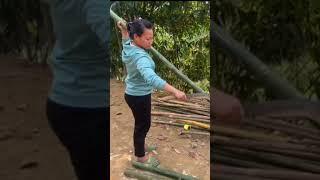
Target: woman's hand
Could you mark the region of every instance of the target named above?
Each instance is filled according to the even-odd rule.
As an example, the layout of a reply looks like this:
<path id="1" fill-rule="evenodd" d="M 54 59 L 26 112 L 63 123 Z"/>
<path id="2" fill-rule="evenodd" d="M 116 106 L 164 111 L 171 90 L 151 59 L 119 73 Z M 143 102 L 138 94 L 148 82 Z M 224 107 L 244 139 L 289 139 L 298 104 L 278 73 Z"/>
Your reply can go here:
<path id="1" fill-rule="evenodd" d="M 126 24 L 124 21 L 118 21 L 117 24 L 118 28 L 121 30 L 122 38 L 123 39 L 128 39 L 129 38 L 129 34 L 127 29 Z"/>
<path id="2" fill-rule="evenodd" d="M 167 83 L 166 83 L 164 87 L 164 90 L 174 95 L 176 99 L 177 98 L 179 100 L 181 100 L 186 101 L 187 99 L 186 94 L 183 92 L 179 90 Z"/>
<path id="3" fill-rule="evenodd" d="M 186 94 L 183 92 L 179 90 L 177 90 L 174 94 L 175 97 L 179 100 L 186 101 L 187 99 Z"/>
<path id="4" fill-rule="evenodd" d="M 118 21 L 117 24 L 118 28 L 122 31 L 120 32 L 126 32 L 127 30 L 126 23 L 122 21 Z"/>

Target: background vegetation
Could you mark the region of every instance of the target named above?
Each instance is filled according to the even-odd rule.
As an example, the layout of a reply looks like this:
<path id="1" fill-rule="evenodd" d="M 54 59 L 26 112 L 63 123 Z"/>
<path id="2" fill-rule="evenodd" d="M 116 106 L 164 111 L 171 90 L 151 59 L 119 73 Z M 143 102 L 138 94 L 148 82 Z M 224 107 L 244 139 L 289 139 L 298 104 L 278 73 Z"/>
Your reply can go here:
<path id="1" fill-rule="evenodd" d="M 172 63 L 193 81 L 198 83 L 197 84 L 202 88 L 208 92 L 209 88 L 210 72 L 210 52 L 210 39 L 209 35 L 210 27 L 209 3 L 193 1 L 185 2 L 145 1 L 147 2 L 120 2 L 113 10 L 121 17 L 128 21 L 131 21 L 139 17 L 149 20 L 155 24 L 155 31 L 154 48 L 156 49 Z M 112 42 L 111 46 L 112 52 L 112 74 L 119 79 L 123 79 L 125 75 L 124 67 L 121 61 L 121 43 L 120 41 L 121 37 L 116 26 L 112 26 Z M 182 81 L 163 64 L 155 58 L 153 59 L 156 61 L 158 74 L 172 84 L 186 91 L 192 92 L 192 88 Z"/>
<path id="2" fill-rule="evenodd" d="M 308 98 L 313 99 L 318 99 L 320 95 L 320 2 L 315 0 L 298 0 L 294 1 L 286 0 L 275 0 L 271 1 L 257 0 L 216 0 L 211 3 L 212 19 L 214 21 L 223 28 L 237 40 L 245 45 L 245 47 L 254 54 L 282 77 L 286 79 Z M 274 98 L 264 88 L 262 82 L 245 69 L 243 64 L 238 63 L 236 59 L 229 59 L 228 54 L 224 54 L 219 47 L 215 47 L 214 51 L 212 80 L 215 86 L 248 101 L 262 101 Z"/>

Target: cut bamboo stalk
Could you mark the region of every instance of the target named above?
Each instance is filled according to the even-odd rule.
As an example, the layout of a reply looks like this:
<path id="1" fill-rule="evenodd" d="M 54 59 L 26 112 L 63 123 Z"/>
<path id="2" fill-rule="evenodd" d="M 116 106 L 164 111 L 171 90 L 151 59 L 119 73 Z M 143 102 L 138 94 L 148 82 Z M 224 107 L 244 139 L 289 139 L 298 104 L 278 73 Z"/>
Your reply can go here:
<path id="1" fill-rule="evenodd" d="M 212 179 L 215 180 L 271 180 L 273 179 L 265 178 L 257 177 L 245 175 L 237 174 L 233 174 L 217 173 L 213 173 L 212 175 Z"/>
<path id="2" fill-rule="evenodd" d="M 246 147 L 250 148 L 254 147 L 265 148 L 270 148 L 282 150 L 289 150 L 307 152 L 318 154 L 320 154 L 320 148 L 310 147 L 301 144 L 297 144 L 284 142 L 278 142 L 258 141 L 246 139 L 239 139 L 222 136 L 216 135 L 215 135 L 211 137 L 211 141 L 215 144 L 233 145 L 241 147 Z"/>
<path id="3" fill-rule="evenodd" d="M 203 123 L 193 121 L 189 120 L 179 120 L 177 121 L 181 121 L 187 124 L 197 126 L 205 129 L 210 130 L 210 125 Z"/>
<path id="4" fill-rule="evenodd" d="M 268 128 L 281 131 L 291 135 L 300 136 L 301 136 L 317 140 L 320 140 L 320 131 L 316 131 L 313 129 L 301 127 L 288 123 L 281 121 L 273 120 L 268 118 L 262 117 L 256 117 L 254 121 L 252 120 L 247 120 L 244 122 L 258 127 L 267 128 Z"/>
<path id="5" fill-rule="evenodd" d="M 186 108 L 182 108 L 180 109 L 186 111 L 196 114 L 210 117 L 210 114 L 208 110 L 208 112 L 204 111 L 191 109 Z"/>
<path id="6" fill-rule="evenodd" d="M 218 164 L 214 164 L 216 165 L 211 166 L 211 172 L 213 172 L 213 174 L 219 173 L 232 174 L 236 174 L 262 177 L 267 178 L 271 178 L 283 180 L 300 180 L 304 179 L 311 180 L 319 180 L 320 178 L 320 174 L 309 173 L 290 170 L 280 169 L 267 169 L 247 168 L 243 168 Z"/>
<path id="7" fill-rule="evenodd" d="M 132 165 L 137 168 L 140 169 L 141 169 L 155 173 L 169 177 L 177 179 L 186 180 L 196 180 L 197 178 L 190 176 L 179 173 L 168 169 L 157 167 L 153 167 L 145 165 L 145 164 L 134 161 L 132 161 Z"/>
<path id="8" fill-rule="evenodd" d="M 306 99 L 295 87 L 290 84 L 287 80 L 283 79 L 274 72 L 270 70 L 268 66 L 267 66 L 260 60 L 254 55 L 250 52 L 241 44 L 235 40 L 218 25 L 212 20 L 211 21 L 214 27 L 211 32 L 215 42 L 217 46 L 219 46 L 223 51 L 229 55 L 235 60 L 241 61 L 246 65 L 245 67 L 253 73 L 258 79 L 264 83 L 267 89 L 271 91 L 273 95 L 279 98 L 294 99 Z"/>
<path id="9" fill-rule="evenodd" d="M 266 163 L 251 161 L 253 160 L 243 159 L 245 157 L 241 156 L 241 157 L 238 155 L 233 153 L 233 154 L 226 152 L 223 151 L 219 149 L 214 149 L 212 154 L 211 157 L 213 160 L 213 164 L 218 163 L 226 164 L 230 165 L 243 167 L 246 168 L 255 168 L 270 169 L 274 169 L 278 167 L 273 165 L 271 165 Z"/>
<path id="10" fill-rule="evenodd" d="M 290 138 L 273 135 L 265 134 L 257 132 L 249 132 L 245 130 L 237 129 L 229 127 L 219 126 L 221 125 L 216 125 L 212 128 L 214 134 L 218 134 L 229 135 L 234 137 L 238 137 L 251 139 L 260 140 L 268 140 L 276 142 L 286 142 L 290 140 Z"/>
<path id="11" fill-rule="evenodd" d="M 156 106 L 160 106 L 175 107 L 183 108 L 187 108 L 189 107 L 187 106 L 186 106 L 178 104 L 173 104 L 165 102 L 152 102 L 152 105 Z M 191 106 L 188 108 L 191 108 L 197 110 L 201 110 L 207 112 L 208 112 L 211 110 L 208 108 L 193 106 Z"/>
<path id="12" fill-rule="evenodd" d="M 165 100 L 165 102 L 178 104 L 183 105 L 189 106 L 192 107 L 200 107 L 200 108 L 204 106 L 201 106 L 201 105 L 188 102 L 186 102 L 175 100 Z"/>
<path id="13" fill-rule="evenodd" d="M 201 132 L 193 131 L 181 131 L 182 136 L 184 134 L 200 135 L 210 136 L 210 133 Z"/>
<path id="14" fill-rule="evenodd" d="M 164 97 L 158 98 L 158 100 L 163 101 L 174 99 L 176 99 L 175 96 L 169 95 L 170 96 L 166 96 Z"/>
<path id="15" fill-rule="evenodd" d="M 157 110 L 164 110 L 170 112 L 181 114 L 192 115 L 193 113 L 188 112 L 184 111 L 179 108 L 165 107 L 160 106 L 155 108 L 157 108 Z"/>
<path id="16" fill-rule="evenodd" d="M 210 123 L 210 120 L 206 120 L 193 118 L 187 117 L 169 117 L 161 116 L 165 118 L 162 119 L 169 120 L 174 120 L 175 121 L 180 119 L 189 120 L 195 121 L 198 122 L 206 123 Z"/>
<path id="17" fill-rule="evenodd" d="M 315 164 L 317 162 L 313 162 L 309 160 L 305 160 L 297 158 L 289 157 L 272 153 L 258 152 L 241 148 L 220 147 L 218 148 L 222 150 L 223 151 L 227 151 L 232 153 L 236 153 L 240 155 L 252 157 L 252 158 L 265 162 L 277 165 L 284 167 L 291 168 L 304 171 L 316 173 L 320 173 L 320 166 L 319 166 Z"/>
<path id="18" fill-rule="evenodd" d="M 162 108 L 167 110 L 168 111 L 183 114 L 198 115 L 208 116 L 209 118 L 210 114 L 210 113 L 205 111 L 195 110 L 187 108 L 179 107 L 180 108 L 175 107 L 171 107 L 159 105 L 155 105 L 157 106 L 153 106 L 160 109 Z"/>
<path id="19" fill-rule="evenodd" d="M 141 180 L 169 180 L 172 179 L 164 176 L 162 176 L 158 175 L 144 172 L 143 171 L 139 171 L 131 168 L 127 168 L 124 172 L 124 175 L 131 178 L 135 178 Z"/>
<path id="20" fill-rule="evenodd" d="M 172 117 L 176 116 L 181 117 L 189 117 L 201 119 L 205 119 L 210 120 L 210 117 L 206 116 L 198 115 L 186 115 L 174 113 L 160 112 L 159 112 L 154 111 L 150 113 L 153 115 L 164 116 Z"/>
<path id="21" fill-rule="evenodd" d="M 245 143 L 241 142 L 241 140 L 229 142 L 216 137 L 215 140 L 214 145 L 218 145 L 226 147 L 233 147 L 238 148 L 236 147 L 244 148 L 249 150 L 253 150 L 259 152 L 266 152 L 275 153 L 280 155 L 289 156 L 305 159 L 307 159 L 320 162 L 320 156 L 319 154 L 301 151 L 294 150 L 290 149 L 278 149 L 271 146 L 260 146 L 256 144 Z"/>
<path id="22" fill-rule="evenodd" d="M 179 127 L 183 127 L 184 125 L 185 124 L 174 123 L 162 121 L 153 120 L 152 122 L 154 123 L 163 124 L 171 125 Z M 198 127 L 192 127 L 192 128 L 201 130 L 205 130 L 205 129 Z"/>

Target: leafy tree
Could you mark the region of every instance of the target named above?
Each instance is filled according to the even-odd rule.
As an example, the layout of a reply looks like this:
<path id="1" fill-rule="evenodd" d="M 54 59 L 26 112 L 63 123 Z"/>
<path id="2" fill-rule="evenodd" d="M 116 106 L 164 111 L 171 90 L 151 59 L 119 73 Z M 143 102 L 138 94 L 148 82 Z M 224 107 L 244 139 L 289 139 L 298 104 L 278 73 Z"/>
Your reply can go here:
<path id="1" fill-rule="evenodd" d="M 202 88 L 208 91 L 209 87 L 210 72 L 209 61 L 209 32 L 210 28 L 209 3 L 207 2 L 185 1 L 176 2 L 150 1 L 144 2 L 121 2 L 114 10 L 117 14 L 126 20 L 131 21 L 139 17 L 147 19 L 155 24 L 155 38 L 153 46 L 193 81 L 198 83 Z M 121 48 L 120 37 L 121 35 L 117 33 L 118 29 L 114 25 L 112 35 L 112 74 L 122 80 L 124 76 L 124 68 L 120 56 Z M 157 72 L 168 81 L 187 91 L 191 91 L 187 84 L 178 79 L 176 75 L 170 72 L 167 67 L 162 64 L 158 60 L 157 67 Z"/>

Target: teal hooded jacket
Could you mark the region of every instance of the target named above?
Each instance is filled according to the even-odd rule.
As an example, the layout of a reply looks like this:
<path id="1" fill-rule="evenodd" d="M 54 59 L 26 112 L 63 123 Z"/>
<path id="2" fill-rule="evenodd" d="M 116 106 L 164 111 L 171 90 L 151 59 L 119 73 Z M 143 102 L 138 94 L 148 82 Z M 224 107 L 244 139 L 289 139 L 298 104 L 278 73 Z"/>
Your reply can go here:
<path id="1" fill-rule="evenodd" d="M 110 17 L 109 13 L 110 1 L 104 0 L 50 0 L 49 2 L 52 20 L 56 39 L 54 48 L 52 54 L 50 64 L 53 74 L 53 80 L 51 89 L 49 93 L 49 98 L 59 104 L 75 107 L 83 107 L 92 108 L 109 106 L 109 62 L 108 45 L 110 37 L 109 29 Z"/>
<path id="2" fill-rule="evenodd" d="M 151 93 L 153 89 L 163 90 L 166 83 L 166 81 L 159 77 L 155 72 L 155 63 L 147 52 L 143 49 L 139 47 L 132 44 L 132 40 L 130 39 L 123 39 L 122 42 L 123 46 L 122 55 L 122 60 L 126 67 L 127 72 L 127 76 L 125 80 L 126 86 L 125 94 L 136 96 L 141 96 L 146 95 Z"/>

